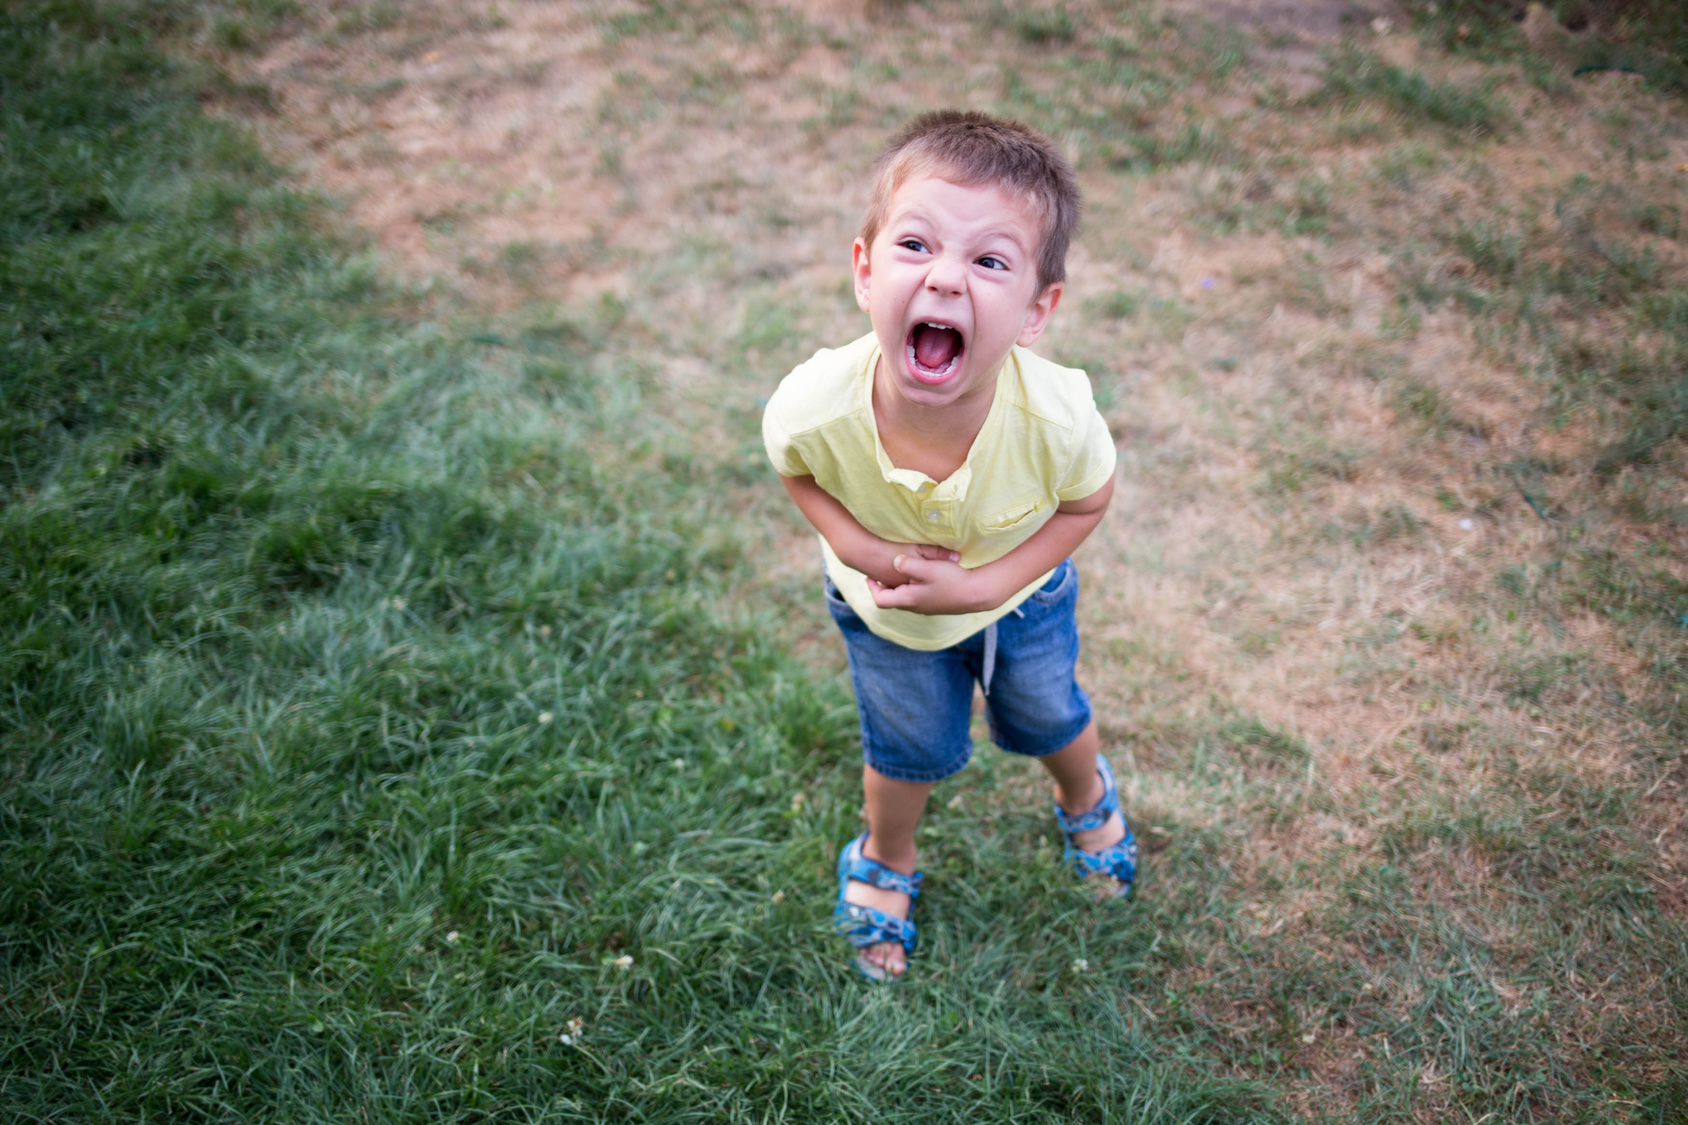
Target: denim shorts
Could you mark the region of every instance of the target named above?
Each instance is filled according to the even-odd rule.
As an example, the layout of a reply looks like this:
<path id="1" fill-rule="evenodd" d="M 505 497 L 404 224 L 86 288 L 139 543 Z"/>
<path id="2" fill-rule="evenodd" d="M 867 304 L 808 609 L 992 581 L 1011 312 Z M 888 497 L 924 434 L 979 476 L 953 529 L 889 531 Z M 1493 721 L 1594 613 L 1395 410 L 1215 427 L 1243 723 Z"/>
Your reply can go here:
<path id="1" fill-rule="evenodd" d="M 1010 752 L 1038 758 L 1065 748 L 1091 723 L 1090 701 L 1073 676 L 1079 645 L 1074 612 L 1078 594 L 1078 572 L 1069 558 L 1058 567 L 1047 582 L 994 625 L 994 643 L 987 645 L 986 629 L 949 648 L 936 651 L 915 651 L 873 634 L 827 579 L 825 600 L 843 635 L 860 717 L 864 760 L 885 777 L 912 782 L 935 782 L 956 774 L 971 756 L 971 710 L 976 682 L 986 685 L 985 703 L 992 741 Z"/>

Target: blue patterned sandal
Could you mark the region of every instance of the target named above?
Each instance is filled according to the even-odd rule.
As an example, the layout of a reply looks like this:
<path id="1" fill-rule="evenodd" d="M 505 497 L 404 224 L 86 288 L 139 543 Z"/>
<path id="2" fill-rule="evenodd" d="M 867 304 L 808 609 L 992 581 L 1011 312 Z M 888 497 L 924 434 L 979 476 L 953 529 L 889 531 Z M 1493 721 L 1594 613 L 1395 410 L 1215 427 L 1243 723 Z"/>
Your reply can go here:
<path id="1" fill-rule="evenodd" d="M 862 849 L 868 837 L 865 832 L 845 846 L 838 859 L 839 892 L 833 917 L 834 927 L 858 950 L 886 942 L 899 942 L 908 954 L 916 948 L 916 928 L 912 920 L 895 918 L 875 908 L 846 901 L 845 894 L 849 880 L 860 881 L 881 889 L 905 893 L 910 896 L 909 912 L 912 918 L 914 900 L 919 894 L 923 874 L 904 875 L 866 857 Z M 896 979 L 883 968 L 858 955 L 854 960 L 855 968 L 869 979 L 878 982 Z"/>
<path id="2" fill-rule="evenodd" d="M 1123 815 L 1121 819 L 1125 831 L 1121 841 L 1097 851 L 1080 850 L 1073 842 L 1074 834 L 1095 829 L 1105 825 L 1112 814 L 1120 812 L 1120 804 L 1114 778 L 1106 758 L 1098 754 L 1097 769 L 1104 786 L 1104 794 L 1094 808 L 1080 815 L 1069 815 L 1056 804 L 1055 815 L 1066 840 L 1063 861 L 1072 865 L 1081 878 L 1100 873 L 1113 879 L 1119 887 L 1114 892 L 1115 897 L 1123 897 L 1130 894 L 1136 875 L 1138 848 L 1133 834 Z"/>

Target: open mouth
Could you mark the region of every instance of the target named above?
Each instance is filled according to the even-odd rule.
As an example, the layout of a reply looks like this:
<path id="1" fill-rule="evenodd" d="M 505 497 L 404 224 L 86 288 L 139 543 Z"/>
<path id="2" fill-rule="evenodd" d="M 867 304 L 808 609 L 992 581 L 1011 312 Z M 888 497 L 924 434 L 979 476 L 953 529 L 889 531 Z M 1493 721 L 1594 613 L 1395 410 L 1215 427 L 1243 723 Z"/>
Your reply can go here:
<path id="1" fill-rule="evenodd" d="M 924 381 L 941 382 L 954 372 L 965 349 L 964 339 L 960 331 L 950 326 L 931 322 L 916 323 L 910 332 L 905 347 L 910 367 L 915 376 Z"/>

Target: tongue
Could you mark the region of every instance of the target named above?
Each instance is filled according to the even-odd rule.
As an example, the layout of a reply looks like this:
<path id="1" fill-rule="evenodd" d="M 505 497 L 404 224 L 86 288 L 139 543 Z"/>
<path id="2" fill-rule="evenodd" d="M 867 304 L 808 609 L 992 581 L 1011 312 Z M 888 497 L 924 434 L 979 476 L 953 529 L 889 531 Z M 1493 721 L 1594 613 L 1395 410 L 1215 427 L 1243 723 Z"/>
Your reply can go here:
<path id="1" fill-rule="evenodd" d="M 915 330 L 914 341 L 915 358 L 920 365 L 929 370 L 939 370 L 948 364 L 961 350 L 961 338 L 958 332 L 952 329 L 921 325 Z"/>

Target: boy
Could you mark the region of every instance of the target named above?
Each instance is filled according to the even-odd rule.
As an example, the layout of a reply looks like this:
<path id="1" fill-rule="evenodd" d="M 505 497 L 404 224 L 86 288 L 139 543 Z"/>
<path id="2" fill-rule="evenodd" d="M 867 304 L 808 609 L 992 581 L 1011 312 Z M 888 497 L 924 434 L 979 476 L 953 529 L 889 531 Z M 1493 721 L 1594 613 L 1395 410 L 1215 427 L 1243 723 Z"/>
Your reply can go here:
<path id="1" fill-rule="evenodd" d="M 787 490 L 822 539 L 828 605 L 843 634 L 861 719 L 867 830 L 841 852 L 836 923 L 857 952 L 856 966 L 875 981 L 898 977 L 915 945 L 916 827 L 931 789 L 967 764 L 974 680 L 983 687 L 993 740 L 1007 750 L 1039 758 L 1053 778 L 1057 818 L 1078 872 L 1099 874 L 1126 894 L 1135 876 L 1136 852 L 1084 693 L 1075 682 L 1077 577 L 1068 556 L 1099 522 L 1112 495 L 1115 450 L 1083 372 L 1056 366 L 1024 350 L 1041 335 L 1063 292 L 1065 251 L 1077 220 L 1079 195 L 1071 168 L 1046 137 L 1023 126 L 966 111 L 924 114 L 891 140 L 877 162 L 872 202 L 852 251 L 855 292 L 873 332 L 839 350 L 823 350 L 785 377 L 764 413 L 764 444 Z"/>

